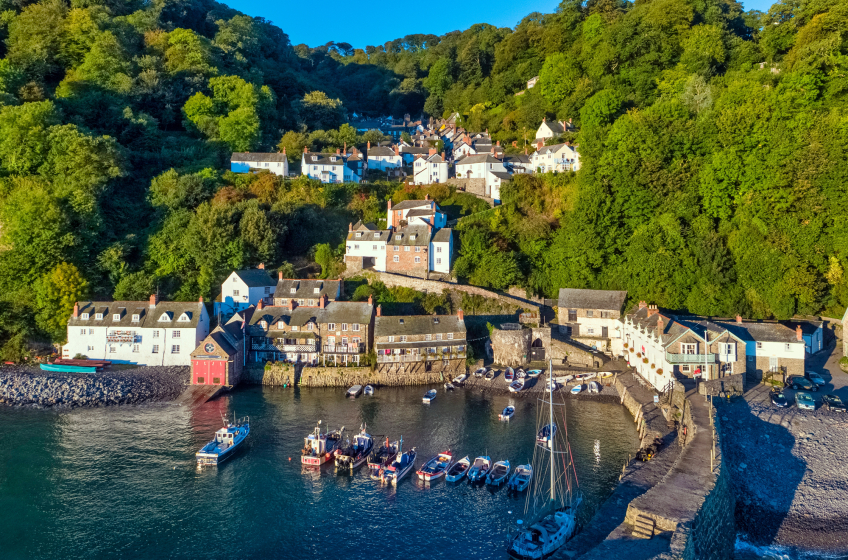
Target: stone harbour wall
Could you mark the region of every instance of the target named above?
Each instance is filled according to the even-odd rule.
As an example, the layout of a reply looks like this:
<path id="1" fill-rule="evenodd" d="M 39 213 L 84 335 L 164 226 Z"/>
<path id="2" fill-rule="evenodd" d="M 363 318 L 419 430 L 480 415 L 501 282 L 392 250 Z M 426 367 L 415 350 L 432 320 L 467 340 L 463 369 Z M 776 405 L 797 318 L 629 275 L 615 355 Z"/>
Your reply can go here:
<path id="1" fill-rule="evenodd" d="M 370 367 L 310 367 L 296 366 L 277 363 L 264 368 L 248 368 L 243 379 L 245 383 L 267 385 L 271 386 L 294 385 L 305 387 L 348 387 L 358 384 L 380 386 L 402 386 L 428 384 L 444 382 L 445 378 L 453 375 L 435 371 L 426 372 L 422 371 L 411 372 L 399 371 L 372 371 Z"/>
<path id="2" fill-rule="evenodd" d="M 494 363 L 503 366 L 518 366 L 528 363 L 532 333 L 531 329 L 509 330 L 494 329 L 491 334 L 491 343 Z"/>
<path id="3" fill-rule="evenodd" d="M 698 385 L 698 391 L 700 395 L 723 396 L 726 394 L 742 394 L 745 389 L 745 384 L 746 374 L 736 374 L 718 379 L 700 382 Z"/>

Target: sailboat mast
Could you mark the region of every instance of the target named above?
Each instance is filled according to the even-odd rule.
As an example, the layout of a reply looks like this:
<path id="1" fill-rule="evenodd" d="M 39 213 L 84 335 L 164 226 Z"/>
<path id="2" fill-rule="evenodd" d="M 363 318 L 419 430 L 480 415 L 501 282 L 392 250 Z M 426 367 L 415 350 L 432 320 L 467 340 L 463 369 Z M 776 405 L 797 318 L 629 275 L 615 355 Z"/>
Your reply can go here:
<path id="1" fill-rule="evenodd" d="M 549 436 L 550 438 L 550 449 L 551 463 L 550 467 L 551 477 L 551 501 L 555 501 L 555 494 L 554 453 L 554 427 L 553 418 L 552 395 L 553 384 L 552 371 L 552 358 L 549 362 L 549 373 L 548 378 L 549 398 L 550 420 Z"/>

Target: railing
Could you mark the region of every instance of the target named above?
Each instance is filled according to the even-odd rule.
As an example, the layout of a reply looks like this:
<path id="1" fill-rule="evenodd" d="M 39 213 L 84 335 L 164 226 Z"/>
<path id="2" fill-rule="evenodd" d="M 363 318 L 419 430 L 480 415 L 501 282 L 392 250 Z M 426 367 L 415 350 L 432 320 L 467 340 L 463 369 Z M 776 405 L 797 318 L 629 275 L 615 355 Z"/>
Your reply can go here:
<path id="1" fill-rule="evenodd" d="M 415 354 L 393 355 L 378 355 L 377 358 L 378 363 L 403 363 L 442 360 L 466 358 L 466 352 L 456 352 L 458 353 L 442 354 Z"/>
<path id="2" fill-rule="evenodd" d="M 365 352 L 365 346 L 364 342 L 359 344 L 345 345 L 324 345 L 322 348 L 323 353 L 328 354 L 361 354 Z"/>
<path id="3" fill-rule="evenodd" d="M 306 353 L 312 353 L 317 352 L 317 344 L 278 344 L 267 342 L 262 343 L 252 342 L 251 345 L 251 349 L 255 351 L 291 352 Z"/>
<path id="4" fill-rule="evenodd" d="M 666 361 L 670 364 L 693 364 L 716 363 L 717 359 L 717 355 L 715 354 L 692 354 L 674 354 L 666 352 Z"/>

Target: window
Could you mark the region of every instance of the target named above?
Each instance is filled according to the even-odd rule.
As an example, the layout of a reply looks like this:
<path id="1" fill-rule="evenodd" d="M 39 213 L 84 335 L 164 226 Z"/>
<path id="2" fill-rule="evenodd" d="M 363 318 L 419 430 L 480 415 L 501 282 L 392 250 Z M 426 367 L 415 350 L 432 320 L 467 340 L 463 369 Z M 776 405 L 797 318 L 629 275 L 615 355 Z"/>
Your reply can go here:
<path id="1" fill-rule="evenodd" d="M 687 373 L 691 371 L 690 370 L 691 366 L 687 365 L 681 365 L 680 368 L 681 368 L 681 372 Z"/>
<path id="2" fill-rule="evenodd" d="M 152 330 L 152 338 L 159 338 L 159 332 L 158 330 L 154 330 L 153 332 Z"/>
<path id="3" fill-rule="evenodd" d="M 432 340 L 432 335 L 430 334 L 426 334 L 425 336 L 425 340 L 428 341 Z"/>
<path id="4" fill-rule="evenodd" d="M 308 301 L 308 305 L 310 306 L 314 306 L 316 305 L 316 301 L 313 299 L 309 299 Z"/>
<path id="5" fill-rule="evenodd" d="M 763 349 L 763 343 L 761 342 L 756 342 L 756 348 L 759 349 Z"/>
<path id="6" fill-rule="evenodd" d="M 358 240 L 358 238 L 361 238 L 361 232 L 357 232 L 355 236 Z"/>
<path id="7" fill-rule="evenodd" d="M 436 248 L 436 252 L 439 253 L 443 252 L 442 251 L 442 247 L 441 246 L 437 246 Z"/>
<path id="8" fill-rule="evenodd" d="M 133 347 L 132 352 L 134 353 L 138 353 L 140 352 L 140 348 L 138 344 L 134 344 Z"/>
<path id="9" fill-rule="evenodd" d="M 307 330 L 311 331 L 314 330 L 314 323 L 310 322 L 308 323 L 307 324 Z"/>
<path id="10" fill-rule="evenodd" d="M 587 334 L 592 335 L 595 333 L 594 328 L 587 328 Z"/>
<path id="11" fill-rule="evenodd" d="M 343 331 L 347 331 L 348 329 L 348 324 L 343 323 L 341 326 L 341 330 Z"/>
<path id="12" fill-rule="evenodd" d="M 203 377 L 198 377 L 197 380 L 197 384 L 205 384 L 205 378 Z"/>
<path id="13" fill-rule="evenodd" d="M 409 246 L 405 246 L 404 249 L 405 252 L 409 252 L 410 251 L 410 247 Z"/>
<path id="14" fill-rule="evenodd" d="M 448 340 L 452 340 L 453 338 L 453 333 L 447 333 L 447 338 Z"/>
<path id="15" fill-rule="evenodd" d="M 111 353 L 115 353 L 116 351 L 116 347 L 112 346 L 109 346 L 109 352 Z"/>
<path id="16" fill-rule="evenodd" d="M 441 258 L 436 258 L 436 264 L 441 264 Z"/>
<path id="17" fill-rule="evenodd" d="M 601 311 L 600 313 L 601 318 L 610 318 L 610 312 L 608 311 Z"/>
<path id="18" fill-rule="evenodd" d="M 359 249 L 359 245 L 357 244 L 355 244 L 354 247 L 354 249 L 358 250 Z"/>
<path id="19" fill-rule="evenodd" d="M 159 353 L 159 345 L 153 345 L 152 349 L 152 353 Z"/>
<path id="20" fill-rule="evenodd" d="M 93 351 L 94 350 L 94 346 L 87 346 L 87 350 L 89 351 Z"/>
<path id="21" fill-rule="evenodd" d="M 400 338 L 400 342 L 407 342 L 407 337 L 406 335 L 402 335 Z"/>
<path id="22" fill-rule="evenodd" d="M 791 345 L 788 343 L 785 344 L 785 349 L 786 351 L 790 351 L 791 349 Z"/>
<path id="23" fill-rule="evenodd" d="M 177 354 L 180 353 L 180 346 L 178 345 L 172 345 L 171 353 L 173 354 Z"/>
<path id="24" fill-rule="evenodd" d="M 735 353 L 734 344 L 726 343 L 721 345 L 721 353 L 726 354 L 733 354 Z"/>
<path id="25" fill-rule="evenodd" d="M 378 233 L 374 233 L 374 235 L 373 235 L 375 239 L 378 239 L 380 235 L 379 231 Z"/>
<path id="26" fill-rule="evenodd" d="M 399 246 L 394 246 L 394 251 L 397 252 L 401 249 L 400 248 Z"/>
<path id="27" fill-rule="evenodd" d="M 291 294 L 295 294 L 296 292 L 296 288 L 292 287 L 291 289 L 290 287 L 290 292 Z"/>
<path id="28" fill-rule="evenodd" d="M 188 314 L 186 313 L 182 313 L 179 318 L 178 321 L 181 322 L 186 322 L 190 321 L 190 318 Z"/>
<path id="29" fill-rule="evenodd" d="M 395 337 L 393 336 L 388 336 L 388 342 L 393 343 L 395 341 Z"/>
<path id="30" fill-rule="evenodd" d="M 415 248 L 415 252 L 421 252 L 421 247 L 417 246 Z"/>
<path id="31" fill-rule="evenodd" d="M 296 325 L 292 325 L 291 327 L 291 331 L 298 331 L 299 327 Z"/>
<path id="32" fill-rule="evenodd" d="M 320 288 L 317 287 L 313 289 L 313 293 L 316 294 L 320 293 Z"/>
<path id="33" fill-rule="evenodd" d="M 89 313 L 83 313 L 81 316 L 82 319 L 84 320 L 88 320 L 89 318 Z"/>
<path id="34" fill-rule="evenodd" d="M 80 333 L 81 335 L 85 335 L 86 333 L 86 329 L 82 328 Z"/>
<path id="35" fill-rule="evenodd" d="M 440 333 L 436 334 L 435 338 L 437 339 L 435 340 L 442 340 L 442 335 L 443 334 Z"/>
<path id="36" fill-rule="evenodd" d="M 420 257 L 416 257 L 415 256 L 414 261 L 416 264 L 421 262 L 421 258 Z"/>
<path id="37" fill-rule="evenodd" d="M 353 337 L 351 340 L 351 343 L 355 345 L 359 345 L 361 342 L 361 338 L 357 337 Z"/>
<path id="38" fill-rule="evenodd" d="M 270 287 L 265 287 L 264 290 L 265 295 L 269 295 L 270 293 Z"/>
<path id="39" fill-rule="evenodd" d="M 260 326 L 264 329 L 265 327 L 266 329 L 268 325 L 267 321 L 263 320 L 264 321 L 260 321 Z"/>
<path id="40" fill-rule="evenodd" d="M 113 314 L 113 321 L 120 321 L 121 317 L 121 315 L 119 314 Z"/>
<path id="41" fill-rule="evenodd" d="M 219 377 L 216 377 L 212 379 L 213 384 L 220 384 L 221 382 Z"/>
<path id="42" fill-rule="evenodd" d="M 360 324 L 351 324 L 351 331 L 357 332 L 360 331 Z"/>
<path id="43" fill-rule="evenodd" d="M 312 161 L 317 161 L 317 156 L 312 156 Z M 317 169 L 317 166 L 313 166 L 313 169 Z"/>
<path id="44" fill-rule="evenodd" d="M 88 332 L 88 334 L 93 335 L 95 330 L 90 328 Z"/>
<path id="45" fill-rule="evenodd" d="M 586 313 L 586 317 L 589 318 L 593 317 L 593 310 L 587 310 Z"/>
<path id="46" fill-rule="evenodd" d="M 277 322 L 277 328 L 280 330 L 285 330 L 285 322 L 281 320 Z"/>
<path id="47" fill-rule="evenodd" d="M 681 343 L 680 348 L 682 354 L 692 355 L 697 353 L 697 343 Z"/>
<path id="48" fill-rule="evenodd" d="M 297 302 L 298 305 L 300 306 L 304 305 L 304 299 L 298 299 Z"/>
<path id="49" fill-rule="evenodd" d="M 139 322 L 140 318 L 139 314 L 133 314 L 132 317 L 132 322 Z"/>
<path id="50" fill-rule="evenodd" d="M 333 331 L 337 330 L 336 329 L 336 325 L 333 323 L 329 323 L 328 326 L 328 330 Z"/>
<path id="51" fill-rule="evenodd" d="M 372 249 L 375 250 L 377 250 L 378 246 L 375 244 L 376 245 L 372 245 Z"/>
<path id="52" fill-rule="evenodd" d="M 348 339 L 346 336 L 341 338 L 341 343 L 343 346 L 347 346 L 348 344 Z"/>
<path id="53" fill-rule="evenodd" d="M 393 258 L 393 262 L 397 263 L 398 261 L 399 263 L 399 257 L 398 255 L 394 255 Z"/>
<path id="54" fill-rule="evenodd" d="M 233 290 L 233 295 L 234 297 L 238 297 L 240 295 L 240 291 L 238 290 Z"/>

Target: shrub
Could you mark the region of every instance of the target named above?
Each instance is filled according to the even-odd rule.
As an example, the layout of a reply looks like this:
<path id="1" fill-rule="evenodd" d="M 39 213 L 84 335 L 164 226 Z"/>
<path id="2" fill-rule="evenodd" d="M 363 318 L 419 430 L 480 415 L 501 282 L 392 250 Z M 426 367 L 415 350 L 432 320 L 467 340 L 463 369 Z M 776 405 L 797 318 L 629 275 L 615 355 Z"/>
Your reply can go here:
<path id="1" fill-rule="evenodd" d="M 662 368 L 658 369 L 656 371 L 657 374 L 662 375 L 663 373 L 663 372 Z"/>
<path id="2" fill-rule="evenodd" d="M 639 353 L 637 352 L 636 356 L 637 358 L 641 358 L 641 353 Z"/>
<path id="3" fill-rule="evenodd" d="M 649 361 L 647 357 L 643 358 L 643 363 L 647 364 Z"/>
<path id="4" fill-rule="evenodd" d="M 655 369 L 655 367 L 656 367 L 654 363 L 651 363 L 650 367 L 651 369 Z"/>

